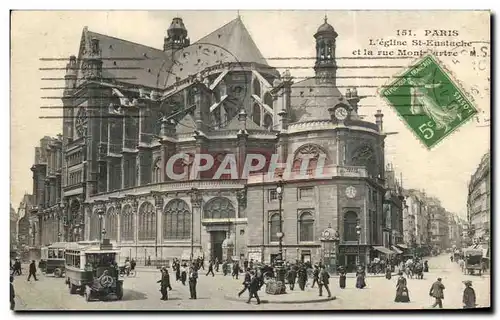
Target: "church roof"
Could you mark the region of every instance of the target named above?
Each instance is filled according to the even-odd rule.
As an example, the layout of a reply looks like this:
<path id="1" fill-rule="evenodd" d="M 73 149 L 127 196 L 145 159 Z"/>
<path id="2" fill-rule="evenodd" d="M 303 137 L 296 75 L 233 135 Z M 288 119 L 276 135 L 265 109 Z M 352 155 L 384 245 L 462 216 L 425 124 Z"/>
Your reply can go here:
<path id="1" fill-rule="evenodd" d="M 254 62 L 267 65 L 267 62 L 261 53 L 239 16 L 237 18 L 197 41 L 196 44 L 206 43 L 216 45 L 224 48 L 236 58 L 240 62 Z"/>
<path id="2" fill-rule="evenodd" d="M 163 88 L 176 81 L 170 73 L 173 65 L 173 60 L 179 60 L 179 55 L 185 55 L 193 51 L 193 57 L 206 47 L 199 49 L 200 45 L 211 47 L 222 47 L 228 52 L 227 57 L 220 59 L 224 62 L 253 62 L 268 65 L 240 18 L 239 17 L 202 38 L 190 46 L 179 51 L 175 54 L 140 44 L 91 31 L 85 27 L 82 35 L 81 48 L 89 48 L 91 39 L 94 38 L 98 39 L 103 63 L 103 78 L 114 79 L 118 82 L 153 88 Z M 186 64 L 182 71 L 175 74 L 182 79 L 195 74 L 206 67 L 216 64 L 217 57 L 205 58 L 211 61 L 199 64 Z M 80 56 L 83 54 L 81 49 Z"/>
<path id="3" fill-rule="evenodd" d="M 102 57 L 103 65 L 103 78 L 107 78 L 116 79 L 117 82 L 123 82 L 148 87 L 156 88 L 160 87 L 164 84 L 167 70 L 170 63 L 168 53 L 161 50 L 132 42 L 94 32 L 88 30 L 88 42 L 93 38 L 98 39 Z"/>
<path id="4" fill-rule="evenodd" d="M 331 116 L 328 109 L 333 107 L 340 103 L 349 104 L 343 97 L 338 88 L 331 84 L 326 83 L 318 84 L 317 79 L 313 77 L 293 84 L 291 94 L 292 122 L 304 122 L 322 120 L 330 120 Z"/>

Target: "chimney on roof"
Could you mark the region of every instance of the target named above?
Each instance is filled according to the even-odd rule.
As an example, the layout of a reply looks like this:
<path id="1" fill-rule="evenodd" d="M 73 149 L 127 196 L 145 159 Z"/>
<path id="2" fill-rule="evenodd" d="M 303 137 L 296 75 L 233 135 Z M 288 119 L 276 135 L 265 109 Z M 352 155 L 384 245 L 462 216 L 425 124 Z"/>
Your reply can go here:
<path id="1" fill-rule="evenodd" d="M 178 17 L 173 19 L 171 24 L 167 31 L 167 37 L 164 38 L 164 51 L 177 50 L 181 49 L 190 45 L 190 40 L 188 36 L 188 32 L 184 24 L 182 19 Z"/>

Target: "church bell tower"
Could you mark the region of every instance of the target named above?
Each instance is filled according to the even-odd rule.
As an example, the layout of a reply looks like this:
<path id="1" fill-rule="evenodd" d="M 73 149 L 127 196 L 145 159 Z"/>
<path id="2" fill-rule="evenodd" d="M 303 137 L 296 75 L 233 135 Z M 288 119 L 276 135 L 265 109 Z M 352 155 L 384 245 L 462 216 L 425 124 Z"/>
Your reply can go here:
<path id="1" fill-rule="evenodd" d="M 190 40 L 187 36 L 188 32 L 181 18 L 177 17 L 173 19 L 171 24 L 167 31 L 167 37 L 164 38 L 164 51 L 177 50 L 181 49 L 190 45 Z"/>
<path id="2" fill-rule="evenodd" d="M 327 17 L 325 16 L 324 22 L 318 29 L 314 36 L 316 40 L 316 60 L 314 68 L 316 75 L 317 83 L 327 83 L 335 85 L 336 83 L 336 73 L 337 67 L 335 58 L 336 40 L 337 34 L 334 29 L 327 21 Z"/>

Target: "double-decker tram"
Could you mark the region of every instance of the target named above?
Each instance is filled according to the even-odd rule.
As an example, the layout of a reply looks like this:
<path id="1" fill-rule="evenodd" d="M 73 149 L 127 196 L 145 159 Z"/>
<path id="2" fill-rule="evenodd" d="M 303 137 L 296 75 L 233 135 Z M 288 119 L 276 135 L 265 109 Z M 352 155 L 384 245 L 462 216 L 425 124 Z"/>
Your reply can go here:
<path id="1" fill-rule="evenodd" d="M 119 279 L 119 271 L 117 266 L 117 262 L 119 258 L 119 250 L 114 249 L 106 238 L 102 243 L 83 243 L 85 242 L 74 243 L 66 248 L 65 255 L 66 284 L 68 285 L 70 294 L 81 293 L 87 301 L 94 299 L 101 299 L 113 295 L 120 301 L 123 296 L 123 279 Z"/>

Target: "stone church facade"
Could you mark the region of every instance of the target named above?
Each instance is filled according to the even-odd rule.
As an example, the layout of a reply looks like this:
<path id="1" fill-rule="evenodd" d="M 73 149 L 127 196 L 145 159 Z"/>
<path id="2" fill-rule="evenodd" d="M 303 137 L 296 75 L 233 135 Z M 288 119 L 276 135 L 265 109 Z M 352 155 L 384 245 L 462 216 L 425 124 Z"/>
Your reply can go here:
<path id="1" fill-rule="evenodd" d="M 374 248 L 383 244 L 384 148 L 383 115 L 378 111 L 373 122 L 363 120 L 358 114 L 358 104 L 361 98 L 354 87 L 342 93 L 337 87 L 336 32 L 326 19 L 314 35 L 316 48 L 315 77 L 296 82 L 289 71 L 280 72 L 267 63 L 239 17 L 192 44 L 188 37 L 188 31 L 181 18 L 174 18 L 160 50 L 83 29 L 78 56 L 71 56 L 67 64 L 65 79 L 63 134 L 53 145 L 62 145 L 61 167 L 51 169 L 61 182 L 60 191 L 53 191 L 54 196 L 34 209 L 39 216 L 39 238 L 57 240 L 57 235 L 47 236 L 44 225 L 51 221 L 51 230 L 57 230 L 65 241 L 95 240 L 108 237 L 126 255 L 139 260 L 169 260 L 175 257 L 201 256 L 225 258 L 223 247 L 232 249 L 231 256 L 249 258 L 269 262 L 278 252 L 279 217 L 276 184 L 281 178 L 284 183 L 282 214 L 285 258 L 316 261 L 333 258 L 337 263 L 353 265 L 359 257 L 366 262 L 374 253 Z M 230 179 L 226 174 L 214 180 L 214 173 L 228 154 L 236 156 L 238 174 L 242 173 L 246 154 L 261 154 L 267 159 L 276 154 L 282 162 L 290 162 L 292 173 L 284 176 L 277 171 L 268 175 L 268 165 L 244 179 Z M 189 155 L 172 163 L 175 174 L 190 172 L 196 154 L 208 153 L 215 157 L 213 168 L 196 176 L 175 180 L 168 175 L 165 168 L 172 157 L 180 153 Z M 320 159 L 324 159 L 324 174 L 318 178 L 314 173 Z M 305 175 L 298 173 L 305 158 L 309 159 Z M 357 224 L 361 227 L 359 244 L 356 232 Z"/>

